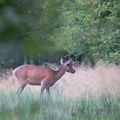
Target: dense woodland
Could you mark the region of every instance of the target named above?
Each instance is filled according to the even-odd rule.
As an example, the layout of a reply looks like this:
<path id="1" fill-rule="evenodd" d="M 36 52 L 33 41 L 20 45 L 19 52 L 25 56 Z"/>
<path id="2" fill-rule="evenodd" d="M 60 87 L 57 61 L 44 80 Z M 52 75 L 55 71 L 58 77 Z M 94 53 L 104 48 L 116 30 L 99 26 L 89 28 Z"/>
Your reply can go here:
<path id="1" fill-rule="evenodd" d="M 24 63 L 37 64 L 41 64 L 46 62 L 57 63 L 61 56 L 71 56 L 75 62 L 82 63 L 93 64 L 100 60 L 102 60 L 108 63 L 113 63 L 120 64 L 120 0 L 0 0 L 0 67 L 15 67 Z"/>

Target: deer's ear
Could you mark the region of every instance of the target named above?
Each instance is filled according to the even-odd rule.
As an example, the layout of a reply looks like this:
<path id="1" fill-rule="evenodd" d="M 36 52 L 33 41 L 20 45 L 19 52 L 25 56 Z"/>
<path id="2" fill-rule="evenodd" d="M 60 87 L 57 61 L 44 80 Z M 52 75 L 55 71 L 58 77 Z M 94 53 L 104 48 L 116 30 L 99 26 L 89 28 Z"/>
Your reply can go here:
<path id="1" fill-rule="evenodd" d="M 64 61 L 62 57 L 60 60 L 60 64 L 63 65 L 64 64 L 63 60 Z"/>
<path id="2" fill-rule="evenodd" d="M 66 63 L 66 65 L 70 64 L 72 61 L 72 59 L 69 59 Z"/>

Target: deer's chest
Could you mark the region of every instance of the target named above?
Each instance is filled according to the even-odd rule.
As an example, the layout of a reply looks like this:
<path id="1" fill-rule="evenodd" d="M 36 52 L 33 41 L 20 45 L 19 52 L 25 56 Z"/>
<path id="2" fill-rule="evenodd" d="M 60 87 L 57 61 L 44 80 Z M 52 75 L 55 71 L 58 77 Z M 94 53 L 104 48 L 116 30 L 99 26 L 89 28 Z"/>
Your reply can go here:
<path id="1" fill-rule="evenodd" d="M 49 87 L 53 86 L 56 82 L 57 81 L 49 80 L 51 81 L 47 82 L 47 86 Z"/>

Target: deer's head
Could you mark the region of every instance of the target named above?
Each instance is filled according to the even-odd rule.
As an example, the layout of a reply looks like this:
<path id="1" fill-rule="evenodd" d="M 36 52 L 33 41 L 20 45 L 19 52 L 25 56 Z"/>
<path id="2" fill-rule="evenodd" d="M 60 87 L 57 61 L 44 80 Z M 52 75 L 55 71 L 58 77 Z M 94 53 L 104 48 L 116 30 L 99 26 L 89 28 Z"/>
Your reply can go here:
<path id="1" fill-rule="evenodd" d="M 60 60 L 61 65 L 65 67 L 66 71 L 70 73 L 75 73 L 75 71 L 72 67 L 72 59 L 70 59 L 66 61 L 62 58 Z"/>

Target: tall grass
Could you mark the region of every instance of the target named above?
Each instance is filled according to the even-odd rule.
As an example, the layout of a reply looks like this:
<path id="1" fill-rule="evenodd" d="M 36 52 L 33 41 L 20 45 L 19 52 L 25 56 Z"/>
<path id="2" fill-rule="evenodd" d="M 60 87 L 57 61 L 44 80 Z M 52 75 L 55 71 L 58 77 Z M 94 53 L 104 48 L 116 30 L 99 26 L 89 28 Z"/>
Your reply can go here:
<path id="1" fill-rule="evenodd" d="M 63 76 L 62 80 L 60 80 L 56 83 L 55 88 L 61 90 L 66 96 L 73 97 L 83 97 L 100 96 L 104 94 L 105 95 L 109 95 L 116 96 L 120 94 L 120 66 L 117 66 L 113 64 L 106 64 L 98 62 L 95 68 L 92 68 L 88 66 L 87 67 L 80 65 L 82 66 L 77 66 L 75 67 L 76 73 L 73 75 L 66 73 L 67 74 Z"/>
<path id="2" fill-rule="evenodd" d="M 7 94 L 8 93 L 1 92 L 0 95 L 0 120 L 119 120 L 120 118 L 120 97 L 116 97 L 116 98 L 105 96 L 90 98 L 89 99 L 83 98 L 69 99 L 64 96 L 61 94 L 57 94 L 53 95 L 49 98 L 46 96 L 44 96 L 40 97 L 39 95 L 28 92 L 23 93 L 21 96 L 17 96 L 15 93 L 11 93 Z"/>
<path id="3" fill-rule="evenodd" d="M 39 93 L 40 87 L 30 86 L 28 85 L 20 96 L 17 95 L 16 92 L 18 85 L 15 79 L 12 78 L 10 70 L 0 78 L 0 120 L 119 120 L 120 118 L 120 70 L 119 66 L 102 64 L 98 64 L 95 68 L 80 66 L 75 67 L 76 71 L 76 73 L 72 75 L 66 73 L 61 80 L 59 80 L 51 90 L 51 96 L 49 97 L 45 94 L 41 97 Z"/>

